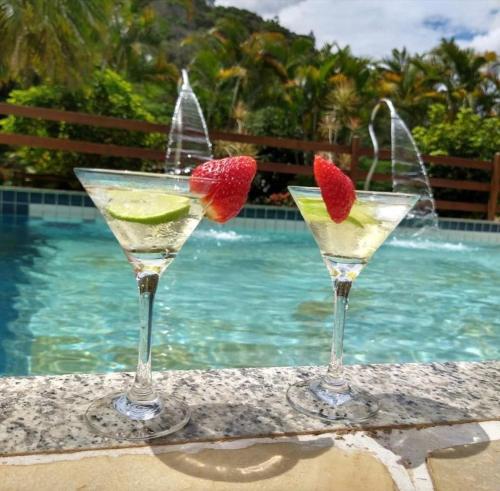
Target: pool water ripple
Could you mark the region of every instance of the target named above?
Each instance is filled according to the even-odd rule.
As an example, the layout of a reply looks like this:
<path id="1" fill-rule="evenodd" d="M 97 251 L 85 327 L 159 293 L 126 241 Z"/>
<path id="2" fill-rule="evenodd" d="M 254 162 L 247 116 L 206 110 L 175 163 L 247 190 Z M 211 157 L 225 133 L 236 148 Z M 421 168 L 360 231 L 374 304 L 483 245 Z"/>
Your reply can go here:
<path id="1" fill-rule="evenodd" d="M 308 233 L 284 233 L 217 228 L 206 222 L 194 233 L 162 280 L 157 296 L 153 352 L 155 369 L 326 364 L 329 355 L 333 314 L 330 281 L 312 238 Z M 133 370 L 137 359 L 138 309 L 134 278 L 123 254 L 104 223 L 62 224 L 33 220 L 23 225 L 2 225 L 0 231 L 0 374 L 36 374 Z M 345 339 L 345 361 L 349 363 L 500 359 L 500 321 L 497 314 L 500 295 L 500 247 L 398 238 L 392 239 L 378 251 L 353 287 Z"/>

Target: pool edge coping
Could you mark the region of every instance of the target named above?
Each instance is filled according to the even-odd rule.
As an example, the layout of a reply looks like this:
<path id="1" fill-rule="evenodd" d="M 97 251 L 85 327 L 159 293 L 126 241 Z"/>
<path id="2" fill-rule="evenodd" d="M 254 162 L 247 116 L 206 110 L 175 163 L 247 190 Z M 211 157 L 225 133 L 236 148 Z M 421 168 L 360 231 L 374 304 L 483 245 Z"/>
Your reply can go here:
<path id="1" fill-rule="evenodd" d="M 355 426 L 323 423 L 301 415 L 290 408 L 283 396 L 288 384 L 307 375 L 321 373 L 324 367 L 283 367 L 155 372 L 156 383 L 178 393 L 193 406 L 194 426 L 169 437 L 147 442 L 112 441 L 93 435 L 82 420 L 83 411 L 90 400 L 97 394 L 120 389 L 120 384 L 131 381 L 132 375 L 127 373 L 87 374 L 72 374 L 55 376 L 0 377 L 0 391 L 3 395 L 0 406 L 0 456 L 27 455 L 35 453 L 66 453 L 99 449 L 216 442 L 268 437 L 291 437 L 332 432 L 344 435 L 361 431 L 386 431 L 415 429 L 500 420 L 500 396 L 495 389 L 500 382 L 500 360 L 483 362 L 415 363 L 404 364 L 346 365 L 347 376 L 359 386 L 378 387 L 378 394 L 398 407 L 387 408 L 375 419 Z M 472 405 L 464 412 L 460 405 L 468 401 Z M 431 386 L 436 389 L 434 399 L 428 397 Z M 255 418 L 255 422 L 237 420 L 242 418 Z"/>

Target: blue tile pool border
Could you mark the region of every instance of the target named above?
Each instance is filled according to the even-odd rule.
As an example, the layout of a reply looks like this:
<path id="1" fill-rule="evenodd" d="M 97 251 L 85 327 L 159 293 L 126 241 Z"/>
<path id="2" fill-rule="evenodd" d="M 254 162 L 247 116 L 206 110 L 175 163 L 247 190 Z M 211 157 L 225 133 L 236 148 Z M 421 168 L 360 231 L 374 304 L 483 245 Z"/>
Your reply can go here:
<path id="1" fill-rule="evenodd" d="M 4 186 L 0 186 L 0 204 L 8 203 L 11 204 L 45 204 L 54 205 L 95 207 L 85 192 L 79 191 L 48 190 L 36 188 L 24 188 Z"/>
<path id="2" fill-rule="evenodd" d="M 36 188 L 26 188 L 6 186 L 0 186 L 0 214 L 12 216 L 36 216 L 41 213 L 48 216 L 58 210 L 65 210 L 66 214 L 60 217 L 92 219 L 96 216 L 95 206 L 85 192 L 77 191 L 48 190 Z M 299 211 L 295 208 L 260 205 L 247 205 L 240 211 L 238 218 L 247 222 L 251 221 L 257 224 L 265 221 L 284 222 L 298 222 L 296 229 L 302 229 L 298 224 L 303 225 L 303 219 Z M 439 228 L 444 231 L 500 234 L 500 222 L 496 222 L 484 220 L 456 219 L 452 218 L 439 218 Z M 86 209 L 90 212 L 82 213 Z"/>

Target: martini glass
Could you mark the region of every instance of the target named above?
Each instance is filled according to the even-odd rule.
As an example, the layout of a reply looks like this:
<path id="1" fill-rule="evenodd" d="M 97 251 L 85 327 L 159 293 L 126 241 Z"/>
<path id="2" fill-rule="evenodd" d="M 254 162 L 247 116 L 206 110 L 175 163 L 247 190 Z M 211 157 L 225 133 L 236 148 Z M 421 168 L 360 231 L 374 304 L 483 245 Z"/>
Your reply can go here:
<path id="1" fill-rule="evenodd" d="M 148 439 L 173 433 L 187 424 L 190 414 L 188 407 L 170 394 L 164 394 L 155 390 L 152 385 L 151 356 L 153 305 L 159 279 L 203 217 L 206 204 L 200 202 L 214 181 L 210 179 L 135 172 L 77 168 L 75 173 L 101 213 L 123 250 L 134 271 L 140 296 L 140 325 L 138 365 L 133 384 L 124 392 L 117 392 L 94 401 L 87 410 L 86 419 L 90 426 L 100 434 L 119 439 L 139 440 Z M 189 191 L 192 181 L 196 180 L 196 193 Z"/>
<path id="2" fill-rule="evenodd" d="M 348 296 L 353 282 L 376 251 L 411 209 L 418 199 L 417 195 L 394 193 L 370 192 L 356 192 L 356 200 L 347 219 L 340 223 L 334 222 L 329 216 L 319 188 L 290 186 L 289 190 L 313 236 L 318 245 L 334 286 L 334 320 L 331 359 L 326 372 L 323 376 L 290 386 L 287 393 L 288 402 L 297 410 L 310 416 L 332 421 L 339 420 L 354 422 L 366 420 L 378 411 L 379 405 L 375 398 L 350 385 L 343 376 L 342 360 L 344 327 L 348 303 Z"/>

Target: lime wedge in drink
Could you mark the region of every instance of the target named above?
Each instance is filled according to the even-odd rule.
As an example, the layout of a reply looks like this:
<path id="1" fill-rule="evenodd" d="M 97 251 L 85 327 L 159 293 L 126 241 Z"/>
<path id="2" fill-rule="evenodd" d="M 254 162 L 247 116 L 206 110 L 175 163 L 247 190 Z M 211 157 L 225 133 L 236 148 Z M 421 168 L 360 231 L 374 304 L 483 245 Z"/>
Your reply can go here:
<path id="1" fill-rule="evenodd" d="M 319 198 L 298 198 L 298 205 L 306 221 L 321 221 L 332 221 L 329 215 L 325 204 L 323 200 Z M 377 224 L 380 222 L 370 214 L 370 207 L 358 202 L 355 202 L 346 221 L 359 227 L 364 227 L 367 225 L 372 225 Z"/>
<path id="2" fill-rule="evenodd" d="M 367 204 L 356 201 L 353 206 L 347 219 L 349 221 L 361 227 L 364 227 L 368 225 L 378 225 L 381 223 L 373 215 L 372 213 L 375 209 L 368 205 Z"/>
<path id="3" fill-rule="evenodd" d="M 298 203 L 300 210 L 307 221 L 332 221 L 329 215 L 325 205 L 322 199 L 318 198 L 299 198 Z"/>
<path id="4" fill-rule="evenodd" d="M 114 190 L 109 192 L 110 200 L 106 208 L 107 213 L 116 219 L 150 225 L 159 224 L 183 218 L 189 214 L 190 206 L 190 200 L 186 197 L 170 194 L 159 194 L 155 192 L 128 190 Z"/>

